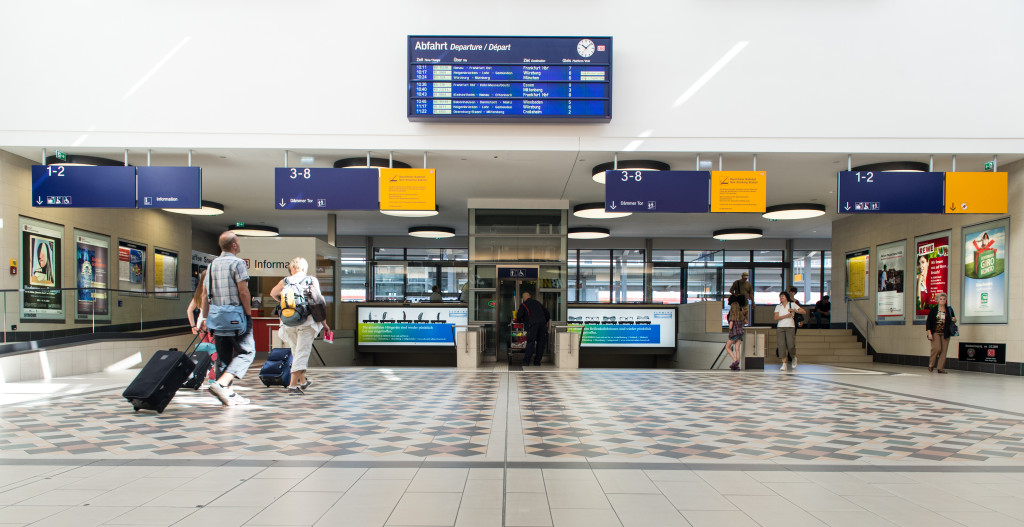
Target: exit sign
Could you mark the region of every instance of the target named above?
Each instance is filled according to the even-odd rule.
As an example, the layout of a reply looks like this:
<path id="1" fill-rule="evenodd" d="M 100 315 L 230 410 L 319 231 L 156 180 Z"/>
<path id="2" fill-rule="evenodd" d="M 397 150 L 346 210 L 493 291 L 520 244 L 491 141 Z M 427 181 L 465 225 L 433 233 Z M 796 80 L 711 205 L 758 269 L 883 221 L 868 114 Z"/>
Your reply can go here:
<path id="1" fill-rule="evenodd" d="M 61 161 L 66 161 L 67 159 L 67 154 L 64 152 L 57 150 L 56 153 L 56 158 Z"/>
<path id="2" fill-rule="evenodd" d="M 984 170 L 987 171 L 993 171 L 995 167 L 995 163 L 990 161 L 984 164 Z"/>

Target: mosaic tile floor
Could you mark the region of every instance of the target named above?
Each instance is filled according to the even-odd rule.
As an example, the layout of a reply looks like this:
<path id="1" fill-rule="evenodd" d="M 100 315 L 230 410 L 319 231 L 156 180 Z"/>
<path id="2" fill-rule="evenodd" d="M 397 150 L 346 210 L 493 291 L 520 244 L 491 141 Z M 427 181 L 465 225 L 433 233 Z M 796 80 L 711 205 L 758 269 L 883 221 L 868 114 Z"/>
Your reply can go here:
<path id="1" fill-rule="evenodd" d="M 315 383 L 306 396 L 289 396 L 280 388 L 264 389 L 253 376 L 240 383 L 239 391 L 252 399 L 250 407 L 223 408 L 204 391 L 181 390 L 163 415 L 132 411 L 118 389 L 0 406 L 0 458 L 83 456 L 100 457 L 201 457 L 276 459 L 394 460 L 656 462 L 882 462 L 915 461 L 1024 464 L 1024 415 L 798 376 L 755 374 L 726 375 L 660 371 L 591 370 L 572 373 L 535 371 L 511 372 L 363 368 L 314 370 Z M 899 388 L 899 376 L 889 376 L 891 389 Z"/>

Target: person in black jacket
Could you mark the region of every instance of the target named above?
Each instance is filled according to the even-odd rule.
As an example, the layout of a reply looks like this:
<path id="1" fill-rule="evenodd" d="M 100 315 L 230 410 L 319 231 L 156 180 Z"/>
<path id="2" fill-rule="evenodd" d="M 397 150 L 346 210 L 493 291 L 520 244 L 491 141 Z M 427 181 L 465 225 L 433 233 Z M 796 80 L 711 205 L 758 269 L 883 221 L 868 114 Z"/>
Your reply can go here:
<path id="1" fill-rule="evenodd" d="M 548 331 L 548 323 L 550 319 L 550 314 L 544 305 L 532 298 L 530 292 L 524 292 L 522 296 L 523 300 L 516 313 L 516 321 L 525 325 L 527 340 L 522 364 L 525 366 L 531 363 L 531 358 L 535 356 L 533 360 L 533 365 L 539 365 L 547 345 Z"/>
<path id="2" fill-rule="evenodd" d="M 946 358 L 946 353 L 951 335 L 951 325 L 956 323 L 957 319 L 953 310 L 947 303 L 947 294 L 939 293 L 936 297 L 938 304 L 930 309 L 926 322 L 927 337 L 931 344 L 931 351 L 928 369 L 930 373 L 936 366 L 939 374 L 946 374 L 944 369 Z"/>

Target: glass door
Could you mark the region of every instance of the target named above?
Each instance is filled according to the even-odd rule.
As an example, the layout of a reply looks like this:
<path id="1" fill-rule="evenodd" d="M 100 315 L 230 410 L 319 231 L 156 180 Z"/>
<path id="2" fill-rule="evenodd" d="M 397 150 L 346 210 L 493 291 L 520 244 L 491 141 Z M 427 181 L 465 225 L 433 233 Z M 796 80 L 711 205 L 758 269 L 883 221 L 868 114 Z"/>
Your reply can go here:
<path id="1" fill-rule="evenodd" d="M 519 279 L 499 278 L 497 323 L 498 333 L 498 350 L 507 352 L 511 333 L 511 326 L 515 313 L 521 302 L 523 293 L 528 292 L 536 298 L 537 292 L 537 279 Z M 537 298 L 540 302 L 544 302 L 544 298 Z"/>

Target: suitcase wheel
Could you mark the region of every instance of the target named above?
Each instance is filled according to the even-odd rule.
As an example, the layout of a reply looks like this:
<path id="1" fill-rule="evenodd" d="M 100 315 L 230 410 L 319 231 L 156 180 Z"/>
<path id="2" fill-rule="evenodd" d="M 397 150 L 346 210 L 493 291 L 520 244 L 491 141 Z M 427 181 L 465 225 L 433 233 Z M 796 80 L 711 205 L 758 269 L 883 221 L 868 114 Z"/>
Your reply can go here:
<path id="1" fill-rule="evenodd" d="M 134 410 L 134 412 L 138 413 L 137 412 L 141 409 L 138 407 L 133 406 Z"/>

